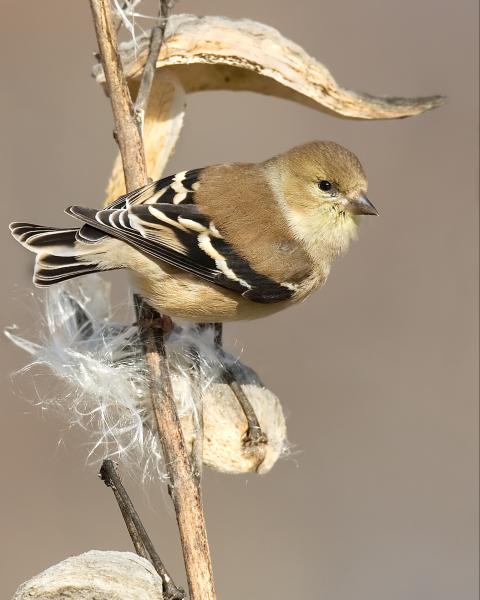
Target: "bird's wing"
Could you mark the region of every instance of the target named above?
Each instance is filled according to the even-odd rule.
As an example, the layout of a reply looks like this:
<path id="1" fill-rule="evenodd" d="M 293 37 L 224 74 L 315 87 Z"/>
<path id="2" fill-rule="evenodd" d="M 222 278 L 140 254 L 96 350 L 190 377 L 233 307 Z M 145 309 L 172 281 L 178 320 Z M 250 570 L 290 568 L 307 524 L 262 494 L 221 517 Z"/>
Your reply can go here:
<path id="1" fill-rule="evenodd" d="M 271 303 L 286 300 L 296 292 L 295 284 L 278 282 L 252 269 L 247 260 L 239 255 L 223 237 L 209 217 L 203 213 L 193 204 L 176 204 L 156 203 L 154 204 L 136 204 L 127 208 L 97 210 L 73 206 L 66 211 L 94 228 L 124 241 L 152 257 L 227 289 L 235 291 L 256 302 Z"/>
<path id="2" fill-rule="evenodd" d="M 151 204 L 159 202 L 178 205 L 179 204 L 189 204 L 194 202 L 194 196 L 200 174 L 204 170 L 202 168 L 187 171 L 183 171 L 148 184 L 127 194 L 122 195 L 106 207 L 105 210 L 112 209 L 123 209 L 131 206 L 145 204 Z M 97 228 L 94 228 L 86 223 L 79 231 L 77 235 L 77 239 L 85 243 L 95 243 L 108 237 Z"/>

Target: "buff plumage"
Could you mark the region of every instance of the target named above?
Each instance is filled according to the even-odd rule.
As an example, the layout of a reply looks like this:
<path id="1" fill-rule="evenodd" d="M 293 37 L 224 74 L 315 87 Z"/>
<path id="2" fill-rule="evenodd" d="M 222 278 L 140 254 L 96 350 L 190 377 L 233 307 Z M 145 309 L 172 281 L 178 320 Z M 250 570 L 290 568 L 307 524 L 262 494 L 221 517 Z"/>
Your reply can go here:
<path id="1" fill-rule="evenodd" d="M 367 181 L 360 162 L 350 151 L 332 142 L 313 142 L 296 148 L 259 164 L 224 164 L 178 173 L 121 197 L 106 209 L 98 210 L 73 206 L 66 211 L 84 223 L 80 228 L 58 229 L 22 223 L 13 223 L 10 229 L 17 240 L 36 254 L 34 284 L 46 286 L 91 272 L 123 268 L 130 270 L 141 293 L 156 309 L 171 316 L 197 321 L 221 321 L 256 318 L 273 313 L 305 298 L 325 282 L 334 259 L 345 251 L 356 234 L 358 214 L 378 214 L 366 196 Z"/>

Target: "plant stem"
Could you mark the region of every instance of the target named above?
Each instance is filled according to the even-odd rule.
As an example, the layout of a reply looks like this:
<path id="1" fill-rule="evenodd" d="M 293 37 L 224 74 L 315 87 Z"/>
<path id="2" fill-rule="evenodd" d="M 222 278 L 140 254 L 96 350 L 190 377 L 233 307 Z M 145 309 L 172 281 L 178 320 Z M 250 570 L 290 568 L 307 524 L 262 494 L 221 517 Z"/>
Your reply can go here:
<path id="1" fill-rule="evenodd" d="M 177 588 L 155 549 L 135 508 L 122 483 L 112 460 L 107 459 L 103 461 L 99 474 L 103 482 L 113 491 L 133 543 L 137 554 L 150 561 L 161 578 L 163 588 L 162 590 L 165 600 L 184 600 L 185 594 L 181 588 Z"/>
<path id="2" fill-rule="evenodd" d="M 165 337 L 171 328 L 171 323 L 168 317 L 162 316 L 153 309 L 144 303 L 141 315 L 146 321 L 139 323 L 139 330 L 145 346 L 145 358 L 149 373 L 150 392 L 164 457 L 170 480 L 169 492 L 175 508 L 189 586 L 191 600 L 215 600 L 215 591 L 200 490 L 194 464 L 187 452 L 176 409 L 168 368 L 168 363 L 165 346 Z"/>
<path id="3" fill-rule="evenodd" d="M 160 20 L 158 25 L 152 29 L 150 37 L 149 52 L 143 70 L 142 76 L 134 105 L 134 112 L 141 132 L 143 129 L 144 115 L 148 100 L 151 90 L 155 73 L 157 59 L 164 39 L 165 31 L 169 13 L 172 6 L 173 2 L 166 0 L 160 0 L 159 17 Z"/>
<path id="4" fill-rule="evenodd" d="M 92 12 L 101 60 L 106 80 L 107 88 L 112 108 L 115 130 L 114 135 L 121 153 L 127 191 L 131 191 L 141 187 L 147 183 L 147 177 L 143 144 L 140 133 L 134 113 L 131 97 L 124 75 L 118 49 L 117 35 L 112 19 L 111 6 L 109 0 L 90 0 Z"/>
<path id="5" fill-rule="evenodd" d="M 164 331 L 167 319 L 144 305 L 140 314 L 140 326 L 145 346 L 145 358 L 149 373 L 150 395 L 170 483 L 169 489 L 175 509 L 181 540 L 191 600 L 215 600 L 215 591 L 199 484 L 187 452 L 173 396 L 164 343 Z M 115 136 L 121 152 L 127 192 L 144 186 L 148 182 L 142 138 L 119 56 L 117 38 L 109 0 L 90 0 L 101 59 L 111 103 L 115 127 Z M 155 49 L 148 54 L 154 54 Z"/>

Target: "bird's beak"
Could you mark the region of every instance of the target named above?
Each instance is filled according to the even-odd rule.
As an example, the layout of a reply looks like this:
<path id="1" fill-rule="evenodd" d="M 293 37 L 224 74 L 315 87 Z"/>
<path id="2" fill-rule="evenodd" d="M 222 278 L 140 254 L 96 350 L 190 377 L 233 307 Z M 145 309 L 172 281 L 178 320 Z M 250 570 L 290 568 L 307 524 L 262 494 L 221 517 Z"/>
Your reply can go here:
<path id="1" fill-rule="evenodd" d="M 348 205 L 348 210 L 352 213 L 358 215 L 378 215 L 378 212 L 374 205 L 371 203 L 365 194 L 361 193 L 355 198 L 349 201 Z"/>

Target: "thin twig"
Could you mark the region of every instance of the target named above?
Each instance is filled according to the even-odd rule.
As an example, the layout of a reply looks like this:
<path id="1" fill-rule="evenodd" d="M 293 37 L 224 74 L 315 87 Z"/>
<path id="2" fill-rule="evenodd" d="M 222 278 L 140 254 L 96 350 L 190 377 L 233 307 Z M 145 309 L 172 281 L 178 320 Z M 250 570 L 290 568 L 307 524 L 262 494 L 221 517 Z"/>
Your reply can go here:
<path id="1" fill-rule="evenodd" d="M 150 560 L 143 541 L 134 521 L 133 514 L 135 511 L 127 494 L 122 485 L 119 481 L 116 482 L 117 475 L 113 463 L 109 460 L 105 460 L 102 464 L 99 475 L 103 482 L 113 491 L 119 507 L 129 534 L 137 554 L 145 559 Z"/>
<path id="2" fill-rule="evenodd" d="M 227 365 L 223 364 L 223 378 L 225 382 L 230 388 L 236 397 L 241 407 L 247 421 L 247 431 L 244 440 L 245 446 L 259 446 L 268 443 L 268 439 L 266 435 L 262 430 L 254 409 L 240 384 L 232 371 Z M 214 332 L 214 345 L 217 350 L 223 350 L 223 324 L 218 322 L 213 324 Z"/>
<path id="3" fill-rule="evenodd" d="M 224 381 L 228 384 L 240 405 L 247 422 L 247 431 L 243 441 L 246 446 L 259 446 L 268 443 L 268 438 L 261 428 L 257 416 L 253 407 L 240 384 L 237 380 L 234 374 L 229 368 L 225 366 L 223 375 Z"/>
<path id="4" fill-rule="evenodd" d="M 141 131 L 143 131 L 144 114 L 152 86 L 155 73 L 157 59 L 164 39 L 165 31 L 169 14 L 174 2 L 167 0 L 160 0 L 159 13 L 159 24 L 151 30 L 149 49 L 147 58 L 144 66 L 140 84 L 134 105 L 134 112 Z"/>
<path id="5" fill-rule="evenodd" d="M 122 483 L 114 465 L 113 461 L 108 459 L 103 461 L 99 474 L 102 480 L 113 491 L 133 543 L 137 554 L 149 560 L 152 564 L 162 580 L 162 590 L 165 600 L 182 600 L 186 597 L 183 589 L 177 588 L 155 549 L 135 508 Z"/>
<path id="6" fill-rule="evenodd" d="M 146 306 L 142 310 L 142 331 L 145 347 L 145 358 L 149 373 L 150 395 L 170 483 L 170 492 L 176 512 L 191 600 L 215 600 L 215 591 L 200 490 L 185 444 L 173 396 L 163 338 L 166 319 Z M 123 163 L 127 192 L 147 184 L 147 175 L 143 145 L 119 56 L 116 32 L 114 27 L 109 0 L 90 0 L 98 43 L 112 106 L 116 135 Z"/>

